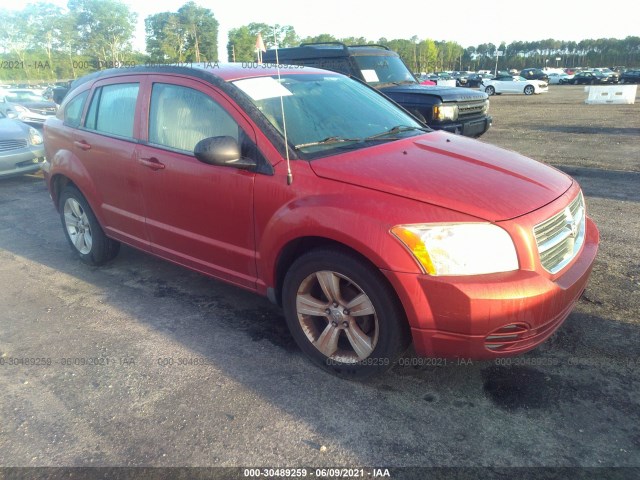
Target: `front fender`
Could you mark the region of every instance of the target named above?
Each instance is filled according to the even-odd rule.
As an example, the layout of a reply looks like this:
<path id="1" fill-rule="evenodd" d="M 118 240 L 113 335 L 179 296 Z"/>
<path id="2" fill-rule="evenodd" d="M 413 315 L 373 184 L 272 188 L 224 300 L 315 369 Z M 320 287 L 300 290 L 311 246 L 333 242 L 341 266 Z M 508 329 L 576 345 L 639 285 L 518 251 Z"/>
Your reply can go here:
<path id="1" fill-rule="evenodd" d="M 277 286 L 279 259 L 295 241 L 311 239 L 315 243 L 325 240 L 342 245 L 365 257 L 379 269 L 398 272 L 417 273 L 421 271 L 414 258 L 390 232 L 391 227 L 399 224 L 420 223 L 435 221 L 472 221 L 469 216 L 407 198 L 367 188 L 315 176 L 295 175 L 294 185 L 299 189 L 297 193 L 274 194 L 273 185 L 256 185 L 256 259 L 259 290 Z M 267 202 L 262 200 L 267 191 L 269 196 Z M 290 195 L 289 199 L 284 200 L 283 195 Z"/>
<path id="2" fill-rule="evenodd" d="M 411 256 L 389 232 L 393 224 L 375 215 L 367 215 L 362 212 L 356 212 L 344 206 L 344 198 L 330 195 L 320 195 L 299 201 L 292 202 L 284 206 L 273 215 L 263 231 L 257 247 L 258 257 L 257 267 L 259 280 L 267 287 L 276 285 L 277 266 L 282 254 L 291 243 L 306 239 L 327 240 L 344 246 L 367 258 L 377 267 L 381 269 L 418 273 L 419 269 Z"/>

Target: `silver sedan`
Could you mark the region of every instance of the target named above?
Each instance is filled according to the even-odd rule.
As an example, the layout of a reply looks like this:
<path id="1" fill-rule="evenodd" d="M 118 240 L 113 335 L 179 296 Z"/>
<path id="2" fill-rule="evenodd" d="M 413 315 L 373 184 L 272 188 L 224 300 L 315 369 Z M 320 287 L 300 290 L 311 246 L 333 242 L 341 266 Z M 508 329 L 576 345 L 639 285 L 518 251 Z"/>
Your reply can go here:
<path id="1" fill-rule="evenodd" d="M 8 118 L 0 111 L 0 177 L 4 177 L 24 174 L 34 172 L 40 169 L 45 158 L 43 138 L 39 131 L 18 120 Z"/>

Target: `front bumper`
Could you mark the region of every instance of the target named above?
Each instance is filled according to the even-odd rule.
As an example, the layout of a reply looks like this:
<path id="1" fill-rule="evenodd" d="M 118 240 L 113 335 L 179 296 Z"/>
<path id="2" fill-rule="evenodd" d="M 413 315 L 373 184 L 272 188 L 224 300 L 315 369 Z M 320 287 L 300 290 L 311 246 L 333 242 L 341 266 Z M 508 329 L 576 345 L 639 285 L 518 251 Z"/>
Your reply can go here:
<path id="1" fill-rule="evenodd" d="M 5 177 L 30 173 L 40 170 L 45 160 L 45 154 L 43 145 L 38 145 L 25 148 L 18 150 L 8 151 L 0 153 L 0 177 Z"/>
<path id="2" fill-rule="evenodd" d="M 481 360 L 521 354 L 534 348 L 551 336 L 567 317 L 586 287 L 598 247 L 599 233 L 594 223 L 587 217 L 585 242 L 580 252 L 568 267 L 554 277 L 543 271 L 524 270 L 472 277 L 436 277 L 408 273 L 384 272 L 396 289 L 404 306 L 411 328 L 416 354 L 427 357 L 458 358 Z"/>
<path id="3" fill-rule="evenodd" d="M 488 116 L 482 118 L 465 121 L 459 121 L 454 123 L 441 125 L 435 123 L 428 125 L 432 128 L 439 130 L 443 130 L 451 133 L 458 134 L 469 137 L 478 137 L 485 133 L 489 129 L 492 124 L 492 117 Z"/>

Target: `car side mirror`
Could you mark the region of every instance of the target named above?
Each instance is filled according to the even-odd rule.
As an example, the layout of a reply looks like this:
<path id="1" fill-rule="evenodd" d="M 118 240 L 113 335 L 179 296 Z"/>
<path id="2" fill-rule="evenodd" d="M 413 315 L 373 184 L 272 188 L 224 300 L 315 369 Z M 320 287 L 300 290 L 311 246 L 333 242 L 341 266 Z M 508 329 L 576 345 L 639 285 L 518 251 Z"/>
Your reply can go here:
<path id="1" fill-rule="evenodd" d="M 200 162 L 218 166 L 227 166 L 245 169 L 251 169 L 257 166 L 256 160 L 242 158 L 239 145 L 233 137 L 227 136 L 217 136 L 215 137 L 209 137 L 202 140 L 197 143 L 194 149 L 194 155 Z"/>

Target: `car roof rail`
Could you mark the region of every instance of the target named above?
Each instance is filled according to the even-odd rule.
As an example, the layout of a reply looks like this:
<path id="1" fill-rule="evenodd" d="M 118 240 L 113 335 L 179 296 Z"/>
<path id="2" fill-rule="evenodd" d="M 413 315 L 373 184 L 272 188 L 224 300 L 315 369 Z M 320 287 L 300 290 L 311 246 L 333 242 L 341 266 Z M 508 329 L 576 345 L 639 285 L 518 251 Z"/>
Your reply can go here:
<path id="1" fill-rule="evenodd" d="M 329 41 L 325 42 L 310 42 L 302 43 L 298 46 L 303 47 L 311 47 L 327 45 L 328 46 L 341 46 L 346 52 L 350 48 L 378 48 L 383 49 L 389 51 L 389 47 L 379 44 L 367 44 L 347 45 L 343 42 L 337 41 Z"/>
<path id="2" fill-rule="evenodd" d="M 350 45 L 349 48 L 365 48 L 369 47 L 374 48 L 380 48 L 386 50 L 391 50 L 387 46 L 379 44 L 359 44 L 357 45 Z"/>
<path id="3" fill-rule="evenodd" d="M 347 45 L 342 42 L 336 41 L 330 41 L 326 42 L 314 42 L 302 43 L 298 46 L 303 47 L 313 47 L 326 45 L 331 46 L 337 46 L 342 47 L 342 49 L 348 52 L 348 48 Z"/>

